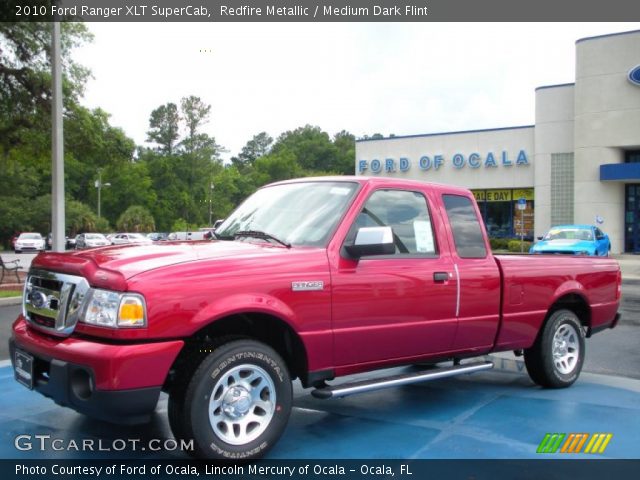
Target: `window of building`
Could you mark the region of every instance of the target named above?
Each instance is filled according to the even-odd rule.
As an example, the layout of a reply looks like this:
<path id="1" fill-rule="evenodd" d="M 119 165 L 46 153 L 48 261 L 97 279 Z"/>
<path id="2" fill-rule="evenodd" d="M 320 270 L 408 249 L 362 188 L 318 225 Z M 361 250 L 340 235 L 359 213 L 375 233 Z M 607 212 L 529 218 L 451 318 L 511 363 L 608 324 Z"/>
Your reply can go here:
<path id="1" fill-rule="evenodd" d="M 640 163 L 640 150 L 635 150 L 637 151 L 629 151 L 625 152 L 625 163 Z"/>
<path id="2" fill-rule="evenodd" d="M 558 153 L 551 155 L 551 194 L 550 198 L 551 208 L 551 225 L 573 224 L 574 220 L 574 153 Z"/>
<path id="3" fill-rule="evenodd" d="M 534 211 L 535 205 L 533 188 L 521 188 L 519 189 L 502 189 L 472 190 L 477 202 L 487 230 L 487 234 L 492 238 L 505 238 L 522 236 L 528 239 L 532 239 L 534 234 Z M 520 199 L 525 199 L 525 210 L 517 209 L 517 204 Z"/>

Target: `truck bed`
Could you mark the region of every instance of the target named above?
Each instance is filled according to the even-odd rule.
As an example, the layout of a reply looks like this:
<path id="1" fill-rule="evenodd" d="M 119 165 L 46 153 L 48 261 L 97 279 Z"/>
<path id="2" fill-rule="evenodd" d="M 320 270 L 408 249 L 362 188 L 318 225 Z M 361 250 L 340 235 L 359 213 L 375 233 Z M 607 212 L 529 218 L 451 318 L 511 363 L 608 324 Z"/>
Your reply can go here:
<path id="1" fill-rule="evenodd" d="M 502 320 L 496 343 L 496 350 L 527 348 L 532 345 L 549 310 L 555 304 L 562 305 L 563 302 L 579 302 L 587 311 L 589 334 L 593 331 L 614 326 L 620 295 L 619 287 L 620 269 L 615 259 L 596 257 L 554 255 L 508 254 L 510 255 L 494 255 L 502 276 L 503 292 L 501 303 Z"/>

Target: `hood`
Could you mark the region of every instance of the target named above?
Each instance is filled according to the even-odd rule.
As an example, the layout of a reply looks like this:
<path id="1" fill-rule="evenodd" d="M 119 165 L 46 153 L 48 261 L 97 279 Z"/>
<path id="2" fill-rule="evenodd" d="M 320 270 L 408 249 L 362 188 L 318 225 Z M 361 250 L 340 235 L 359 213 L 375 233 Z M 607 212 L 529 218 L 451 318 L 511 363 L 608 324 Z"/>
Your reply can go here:
<path id="1" fill-rule="evenodd" d="M 540 241 L 533 246 L 534 251 L 566 251 L 568 252 L 592 250 L 594 247 L 594 243 L 590 241 L 575 239 L 555 239 L 557 240 Z"/>
<path id="2" fill-rule="evenodd" d="M 59 272 L 84 276 L 92 284 L 98 286 L 107 285 L 111 288 L 123 288 L 127 279 L 147 271 L 181 263 L 191 262 L 196 260 L 243 256 L 273 255 L 281 252 L 287 248 L 265 243 L 256 243 L 232 241 L 188 241 L 186 242 L 164 242 L 160 244 L 142 245 L 131 244 L 120 246 L 112 246 L 83 251 L 60 253 L 46 253 L 38 255 L 32 263 L 32 268 L 40 268 Z"/>

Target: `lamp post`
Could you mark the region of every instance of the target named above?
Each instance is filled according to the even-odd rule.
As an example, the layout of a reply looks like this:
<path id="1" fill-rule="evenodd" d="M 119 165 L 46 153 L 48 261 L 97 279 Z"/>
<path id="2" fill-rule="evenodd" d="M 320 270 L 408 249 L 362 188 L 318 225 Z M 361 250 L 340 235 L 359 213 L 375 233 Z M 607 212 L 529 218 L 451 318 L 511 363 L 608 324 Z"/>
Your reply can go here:
<path id="1" fill-rule="evenodd" d="M 212 226 L 212 199 L 214 187 L 215 187 L 213 182 L 210 183 L 209 203 L 209 221 L 208 225 L 211 226 Z"/>
<path id="2" fill-rule="evenodd" d="M 101 189 L 104 187 L 108 187 L 112 185 L 108 182 L 103 184 L 101 176 L 101 169 L 98 169 L 98 180 L 95 181 L 95 187 L 97 188 L 98 192 L 97 210 L 97 214 L 99 219 L 101 218 Z"/>

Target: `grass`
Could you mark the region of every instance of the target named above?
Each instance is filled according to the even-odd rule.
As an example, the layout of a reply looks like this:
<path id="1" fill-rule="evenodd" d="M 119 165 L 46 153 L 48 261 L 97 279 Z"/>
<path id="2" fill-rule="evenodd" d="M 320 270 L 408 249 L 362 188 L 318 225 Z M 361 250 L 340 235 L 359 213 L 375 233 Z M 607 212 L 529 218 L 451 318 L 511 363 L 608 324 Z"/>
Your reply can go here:
<path id="1" fill-rule="evenodd" d="M 22 295 L 22 291 L 20 290 L 0 290 L 0 298 L 18 297 Z"/>

